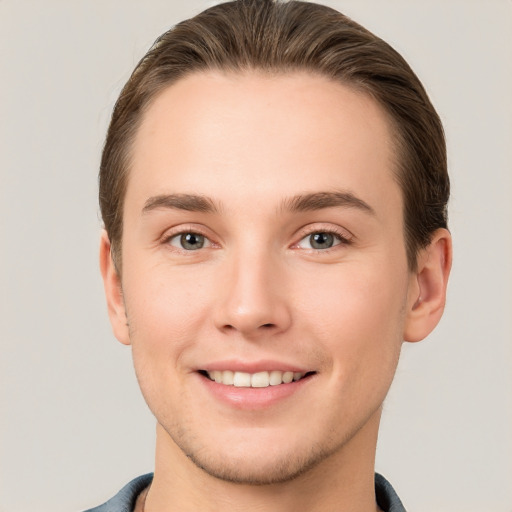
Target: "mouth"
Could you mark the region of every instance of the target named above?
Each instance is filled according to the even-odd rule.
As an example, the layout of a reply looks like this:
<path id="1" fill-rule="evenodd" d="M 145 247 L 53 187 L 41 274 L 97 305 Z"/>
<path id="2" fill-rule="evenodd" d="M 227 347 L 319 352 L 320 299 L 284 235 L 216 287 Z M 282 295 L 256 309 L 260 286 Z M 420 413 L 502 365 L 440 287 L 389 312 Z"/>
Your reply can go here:
<path id="1" fill-rule="evenodd" d="M 266 388 L 270 386 L 279 386 L 288 384 L 306 379 L 317 373 L 313 371 L 303 373 L 298 372 L 274 370 L 268 371 L 261 371 L 254 373 L 250 373 L 238 371 L 226 370 L 215 370 L 211 371 L 203 370 L 199 370 L 199 373 L 210 380 L 222 385 L 243 388 Z"/>

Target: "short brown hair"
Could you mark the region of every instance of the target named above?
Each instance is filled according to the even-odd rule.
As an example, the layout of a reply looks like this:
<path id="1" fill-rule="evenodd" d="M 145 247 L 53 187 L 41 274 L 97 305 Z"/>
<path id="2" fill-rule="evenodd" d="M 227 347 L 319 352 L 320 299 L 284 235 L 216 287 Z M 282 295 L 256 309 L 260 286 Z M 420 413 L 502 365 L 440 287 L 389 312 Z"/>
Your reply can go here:
<path id="1" fill-rule="evenodd" d="M 326 6 L 301 1 L 239 0 L 214 6 L 179 24 L 159 37 L 136 67 L 116 102 L 103 150 L 99 179 L 99 197 L 102 216 L 111 243 L 114 260 L 120 270 L 123 206 L 129 171 L 131 146 L 146 109 L 159 92 L 186 75 L 199 71 L 220 70 L 240 72 L 251 69 L 278 72 L 308 71 L 322 75 L 367 93 L 382 106 L 390 118 L 396 141 L 397 161 L 396 177 L 403 193 L 405 237 L 409 269 L 415 270 L 417 252 L 428 244 L 434 231 L 447 225 L 447 203 L 449 195 L 445 140 L 441 122 L 420 81 L 405 61 L 390 45 L 344 15 Z"/>

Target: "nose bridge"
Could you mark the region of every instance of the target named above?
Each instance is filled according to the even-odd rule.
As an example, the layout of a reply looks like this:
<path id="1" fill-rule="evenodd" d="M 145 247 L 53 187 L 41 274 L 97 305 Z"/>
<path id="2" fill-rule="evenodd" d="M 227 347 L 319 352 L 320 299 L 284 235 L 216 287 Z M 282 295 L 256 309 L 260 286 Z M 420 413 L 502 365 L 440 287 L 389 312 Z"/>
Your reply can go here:
<path id="1" fill-rule="evenodd" d="M 248 244 L 232 251 L 225 261 L 223 291 L 223 299 L 219 308 L 217 322 L 219 328 L 238 331 L 248 336 L 265 331 L 279 332 L 288 328 L 290 320 L 290 312 L 282 286 L 285 276 L 280 271 L 280 267 L 278 259 L 268 247 L 254 246 L 257 244 Z"/>

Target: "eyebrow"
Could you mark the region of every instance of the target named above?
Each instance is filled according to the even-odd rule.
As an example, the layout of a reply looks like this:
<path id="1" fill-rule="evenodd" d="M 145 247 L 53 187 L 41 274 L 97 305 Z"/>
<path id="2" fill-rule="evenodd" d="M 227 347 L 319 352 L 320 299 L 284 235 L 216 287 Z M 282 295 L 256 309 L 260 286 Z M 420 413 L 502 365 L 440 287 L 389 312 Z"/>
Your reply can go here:
<path id="1" fill-rule="evenodd" d="M 146 201 L 142 210 L 142 213 L 147 213 L 153 210 L 162 208 L 207 213 L 218 213 L 219 208 L 213 200 L 206 196 L 191 194 L 165 194 L 151 197 Z"/>
<path id="2" fill-rule="evenodd" d="M 305 194 L 301 194 L 285 199 L 281 204 L 281 209 L 285 211 L 298 212 L 312 211 L 335 207 L 355 208 L 375 216 L 375 210 L 367 203 L 350 192 L 346 191 L 335 191 L 333 192 L 317 192 Z M 209 213 L 218 213 L 221 208 L 214 200 L 206 196 L 191 194 L 166 194 L 151 197 L 146 201 L 142 211 L 143 214 L 160 208 L 181 210 L 194 212 Z"/>
<path id="3" fill-rule="evenodd" d="M 328 208 L 336 207 L 355 208 L 375 216 L 375 210 L 367 203 L 350 192 L 346 191 L 335 191 L 333 192 L 319 192 L 306 194 L 302 194 L 286 199 L 282 204 L 282 208 L 289 211 L 296 212 L 313 211 Z"/>

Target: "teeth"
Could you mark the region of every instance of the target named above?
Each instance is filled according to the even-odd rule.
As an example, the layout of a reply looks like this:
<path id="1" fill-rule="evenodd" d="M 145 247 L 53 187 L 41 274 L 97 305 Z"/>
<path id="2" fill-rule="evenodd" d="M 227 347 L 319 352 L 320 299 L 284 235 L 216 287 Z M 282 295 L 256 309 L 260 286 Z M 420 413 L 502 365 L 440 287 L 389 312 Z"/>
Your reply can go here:
<path id="1" fill-rule="evenodd" d="M 239 372 L 235 372 L 234 375 L 233 381 L 233 385 L 236 387 L 251 387 L 251 376 L 249 373 Z"/>
<path id="2" fill-rule="evenodd" d="M 228 371 L 220 372 L 219 370 L 219 374 L 221 374 L 221 378 L 219 382 L 223 383 L 227 385 L 234 385 L 234 372 L 227 370 Z"/>
<path id="3" fill-rule="evenodd" d="M 265 371 L 252 374 L 244 372 L 235 372 L 228 370 L 222 371 L 216 370 L 207 372 L 209 378 L 217 383 L 239 387 L 247 387 L 260 388 L 290 383 L 299 380 L 305 375 L 304 373 L 287 371 Z"/>
<path id="4" fill-rule="evenodd" d="M 283 372 L 279 371 L 271 371 L 269 377 L 269 381 L 270 385 L 277 385 L 282 384 L 282 380 Z"/>
<path id="5" fill-rule="evenodd" d="M 269 373 L 265 371 L 261 372 L 255 373 L 250 377 L 250 381 L 251 387 L 268 387 L 270 383 L 269 380 Z"/>
<path id="6" fill-rule="evenodd" d="M 292 382 L 294 377 L 294 373 L 292 372 L 286 372 L 284 373 L 283 374 L 283 382 L 286 383 L 290 383 Z"/>

